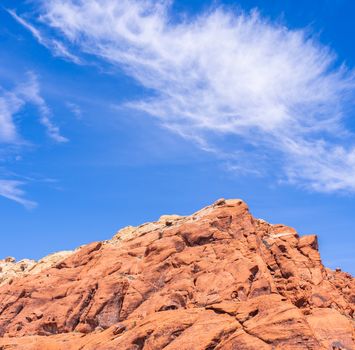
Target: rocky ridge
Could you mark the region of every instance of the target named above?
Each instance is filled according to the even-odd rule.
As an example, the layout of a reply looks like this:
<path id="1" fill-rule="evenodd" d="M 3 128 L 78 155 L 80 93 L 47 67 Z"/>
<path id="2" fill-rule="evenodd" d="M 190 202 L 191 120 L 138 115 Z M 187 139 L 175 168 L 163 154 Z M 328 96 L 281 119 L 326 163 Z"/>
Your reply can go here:
<path id="1" fill-rule="evenodd" d="M 244 201 L 222 199 L 190 216 L 162 216 L 159 221 L 120 230 L 111 240 L 89 244 L 75 251 L 51 256 L 38 263 L 31 261 L 0 261 L 0 349 L 49 349 L 99 349 L 184 350 L 315 349 L 346 350 L 355 349 L 353 324 L 355 295 L 355 283 L 351 275 L 340 271 L 333 271 L 324 267 L 319 256 L 317 238 L 313 235 L 299 237 L 295 229 L 282 225 L 272 225 L 262 220 L 253 218 Z"/>
<path id="2" fill-rule="evenodd" d="M 0 261 L 0 286 L 6 284 L 11 284 L 13 280 L 17 278 L 39 273 L 44 270 L 50 268 L 58 262 L 66 258 L 74 252 L 72 251 L 61 251 L 47 256 L 38 261 L 31 259 L 23 259 L 19 261 L 12 257 L 8 257 Z"/>

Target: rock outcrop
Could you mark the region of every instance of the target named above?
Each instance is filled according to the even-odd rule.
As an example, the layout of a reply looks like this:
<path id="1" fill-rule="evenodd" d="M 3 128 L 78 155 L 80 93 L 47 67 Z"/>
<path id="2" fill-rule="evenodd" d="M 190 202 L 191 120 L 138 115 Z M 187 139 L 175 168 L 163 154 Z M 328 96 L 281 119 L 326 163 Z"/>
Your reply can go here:
<path id="1" fill-rule="evenodd" d="M 122 229 L 109 241 L 92 243 L 36 269 L 37 263 L 7 279 L 0 277 L 0 349 L 97 350 L 125 349 L 156 350 L 253 350 L 320 349 L 324 350 L 355 349 L 353 323 L 355 295 L 354 279 L 347 273 L 329 270 L 322 265 L 318 250 L 317 237 L 313 235 L 300 237 L 294 229 L 283 225 L 272 225 L 262 220 L 253 218 L 243 200 L 221 200 L 190 216 L 164 216 L 157 222 Z"/>
<path id="2" fill-rule="evenodd" d="M 43 270 L 47 269 L 51 267 L 60 261 L 66 258 L 74 252 L 71 251 L 61 251 L 47 256 L 38 261 L 30 259 L 24 259 L 17 262 L 15 258 L 11 257 L 8 257 L 0 261 L 0 286 L 4 284 L 11 284 L 13 280 L 17 278 L 39 273 Z"/>

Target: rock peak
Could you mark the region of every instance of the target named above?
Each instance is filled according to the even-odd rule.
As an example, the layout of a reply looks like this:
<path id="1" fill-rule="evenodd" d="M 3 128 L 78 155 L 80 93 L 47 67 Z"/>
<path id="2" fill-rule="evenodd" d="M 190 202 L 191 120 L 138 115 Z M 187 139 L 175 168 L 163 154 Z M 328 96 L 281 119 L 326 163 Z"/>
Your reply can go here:
<path id="1" fill-rule="evenodd" d="M 273 225 L 252 216 L 246 203 L 238 199 L 221 199 L 189 216 L 163 215 L 158 221 L 134 227 L 130 226 L 121 229 L 111 240 L 85 245 L 75 251 L 45 259 L 48 263 L 33 262 L 34 266 L 3 282 L 0 288 L 0 349 L 83 349 L 178 350 L 191 349 L 202 350 L 263 349 L 267 350 L 308 349 L 354 349 L 354 344 L 352 319 L 354 315 L 354 280 L 350 274 L 325 268 L 322 264 L 318 250 L 318 241 L 315 235 L 299 236 L 295 229 L 282 225 Z M 16 266 L 22 262 L 0 261 L 0 264 Z"/>

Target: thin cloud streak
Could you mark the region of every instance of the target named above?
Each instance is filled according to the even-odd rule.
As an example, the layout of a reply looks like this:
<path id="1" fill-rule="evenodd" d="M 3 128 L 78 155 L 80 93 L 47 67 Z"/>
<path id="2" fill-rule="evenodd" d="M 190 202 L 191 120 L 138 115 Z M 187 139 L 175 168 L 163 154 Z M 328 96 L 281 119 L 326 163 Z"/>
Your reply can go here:
<path id="1" fill-rule="evenodd" d="M 25 184 L 21 181 L 13 180 L 1 180 L 0 178 L 0 196 L 1 196 L 16 202 L 24 206 L 25 208 L 30 209 L 34 209 L 37 205 L 37 203 L 33 201 L 25 199 L 24 196 L 25 196 L 25 192 L 19 187 Z"/>
<path id="2" fill-rule="evenodd" d="M 49 39 L 44 36 L 39 30 L 24 19 L 18 16 L 14 10 L 9 10 L 8 8 L 7 12 L 21 25 L 30 32 L 33 36 L 40 44 L 44 46 L 52 52 L 54 56 L 60 57 L 73 62 L 77 64 L 82 64 L 81 60 L 77 57 L 68 51 L 68 50 L 60 41 L 53 39 Z"/>
<path id="3" fill-rule="evenodd" d="M 0 143 L 13 143 L 17 142 L 18 136 L 15 124 L 13 120 L 13 116 L 20 111 L 24 103 L 15 93 L 2 90 L 0 86 Z"/>
<path id="4" fill-rule="evenodd" d="M 336 58 L 329 48 L 321 45 L 304 30 L 292 30 L 264 19 L 256 12 L 249 14 L 232 12 L 218 8 L 203 14 L 194 19 L 176 22 L 169 15 L 170 1 L 84 0 L 42 0 L 39 21 L 57 34 L 56 40 L 80 54 L 92 54 L 109 63 L 118 66 L 152 93 L 152 97 L 139 101 L 133 101 L 127 105 L 159 118 L 162 125 L 184 137 L 191 138 L 202 148 L 229 154 L 237 169 L 240 165 L 235 157 L 245 144 L 253 146 L 253 151 L 247 154 L 256 164 L 260 153 L 267 153 L 271 164 L 275 164 L 286 181 L 321 192 L 346 191 L 355 193 L 355 149 L 351 132 L 344 127 L 344 120 L 355 96 L 355 73 L 344 66 L 336 66 Z M 239 141 L 240 147 L 230 146 L 220 139 L 232 137 Z"/>
<path id="5" fill-rule="evenodd" d="M 72 113 L 77 119 L 81 119 L 82 117 L 82 111 L 80 107 L 76 104 L 71 102 L 66 102 L 66 106 Z"/>
<path id="6" fill-rule="evenodd" d="M 37 75 L 32 72 L 28 72 L 26 76 L 26 81 L 22 82 L 17 85 L 10 91 L 4 89 L 0 87 L 0 143 L 14 144 L 23 142 L 23 141 L 18 133 L 15 122 L 15 116 L 23 109 L 26 104 L 32 104 L 38 109 L 39 121 L 45 128 L 49 137 L 57 142 L 65 142 L 69 140 L 61 135 L 59 129 L 51 120 L 52 114 L 50 109 L 43 98 L 40 93 L 40 88 Z"/>
<path id="7" fill-rule="evenodd" d="M 34 105 L 38 111 L 38 121 L 45 129 L 49 137 L 56 142 L 60 143 L 68 141 L 65 137 L 61 135 L 58 127 L 51 121 L 52 115 L 51 111 L 40 93 L 40 88 L 37 75 L 32 72 L 28 72 L 26 76 L 26 81 L 19 83 L 11 90 L 6 90 L 0 87 L 0 144 L 2 147 L 1 151 L 2 156 L 8 151 L 8 147 L 15 147 L 20 151 L 25 147 L 29 145 L 29 141 L 23 139 L 17 127 L 16 118 L 21 117 L 20 113 L 25 109 L 27 105 Z M 0 178 L 0 196 L 14 201 L 24 206 L 29 209 L 33 208 L 38 204 L 25 198 L 26 192 L 20 188 L 28 182 Z"/>
<path id="8" fill-rule="evenodd" d="M 16 90 L 19 95 L 23 97 L 24 101 L 34 104 L 37 108 L 39 112 L 39 121 L 45 128 L 49 137 L 55 141 L 60 143 L 69 141 L 68 139 L 60 134 L 59 128 L 51 122 L 52 114 L 50 109 L 43 98 L 40 93 L 40 88 L 38 78 L 35 74 L 30 72 L 28 75 L 28 79 L 27 83 L 19 85 Z"/>

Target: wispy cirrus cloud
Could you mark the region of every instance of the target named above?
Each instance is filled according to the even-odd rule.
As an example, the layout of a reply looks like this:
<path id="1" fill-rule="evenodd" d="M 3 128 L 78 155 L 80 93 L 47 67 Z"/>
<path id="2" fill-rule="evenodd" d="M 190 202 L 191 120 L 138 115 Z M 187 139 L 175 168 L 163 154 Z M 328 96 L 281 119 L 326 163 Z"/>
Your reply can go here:
<path id="1" fill-rule="evenodd" d="M 37 75 L 31 72 L 27 73 L 28 79 L 26 83 L 18 85 L 15 91 L 17 95 L 25 101 L 25 102 L 30 103 L 36 106 L 38 110 L 39 114 L 39 122 L 43 125 L 46 130 L 49 137 L 55 141 L 60 143 L 69 141 L 68 139 L 61 135 L 59 127 L 55 125 L 52 121 L 52 113 L 50 109 L 44 99 L 41 95 L 40 91 L 40 87 Z"/>
<path id="2" fill-rule="evenodd" d="M 91 54 L 112 65 L 118 66 L 147 89 L 148 98 L 128 103 L 133 107 L 158 118 L 163 126 L 183 136 L 196 141 L 199 146 L 208 150 L 217 150 L 229 158 L 233 168 L 238 170 L 238 154 L 244 154 L 255 169 L 259 170 L 258 159 L 262 158 L 281 174 L 281 179 L 322 192 L 341 191 L 355 192 L 355 146 L 352 132 L 344 126 L 347 114 L 353 107 L 352 101 L 355 94 L 355 78 L 354 71 L 338 64 L 334 53 L 327 47 L 322 45 L 305 30 L 293 30 L 263 18 L 256 12 L 248 14 L 217 8 L 193 18 L 178 21 L 169 15 L 171 1 L 57 0 L 41 1 L 37 21 L 53 35 L 53 29 L 56 34 L 54 39 L 73 50 L 76 55 Z M 232 138 L 235 142 L 226 142 Z"/>
<path id="3" fill-rule="evenodd" d="M 0 149 L 3 158 L 7 151 L 7 147 L 15 146 L 20 152 L 23 147 L 30 144 L 30 140 L 24 140 L 17 126 L 16 118 L 20 118 L 21 112 L 25 109 L 27 105 L 32 105 L 36 107 L 38 112 L 38 121 L 45 129 L 49 137 L 56 142 L 61 143 L 68 139 L 61 135 L 59 128 L 51 121 L 52 114 L 50 109 L 43 98 L 40 93 L 40 88 L 37 75 L 32 72 L 28 72 L 25 80 L 19 83 L 10 90 L 6 89 L 0 87 Z M 32 208 L 36 206 L 36 203 L 25 198 L 26 192 L 20 188 L 25 185 L 27 181 L 22 181 L 5 178 L 3 174 L 0 179 L 0 196 L 13 200 L 23 205 L 27 208 Z"/>
<path id="4" fill-rule="evenodd" d="M 15 117 L 26 104 L 32 104 L 38 109 L 38 121 L 44 126 L 49 137 L 57 142 L 67 142 L 66 138 L 60 134 L 59 128 L 51 121 L 52 115 L 51 111 L 41 94 L 37 75 L 32 72 L 28 72 L 24 81 L 19 83 L 11 90 L 7 90 L 0 87 L 0 143 L 17 143 L 21 141 L 17 129 L 15 122 Z"/>
<path id="5" fill-rule="evenodd" d="M 22 205 L 28 209 L 32 209 L 36 207 L 37 203 L 33 201 L 29 200 L 25 198 L 26 193 L 21 188 L 22 185 L 24 185 L 24 182 L 15 180 L 6 180 L 0 179 L 0 196 L 1 196 L 16 202 Z"/>
<path id="6" fill-rule="evenodd" d="M 66 106 L 77 119 L 81 119 L 82 117 L 82 111 L 80 107 L 76 104 L 72 102 L 66 102 Z"/>
<path id="7" fill-rule="evenodd" d="M 19 17 L 14 10 L 7 10 L 10 15 L 20 24 L 29 31 L 38 42 L 42 45 L 51 50 L 54 56 L 57 56 L 77 64 L 82 64 L 81 60 L 76 56 L 69 52 L 65 45 L 63 45 L 60 41 L 53 39 L 49 39 L 41 33 L 41 31 L 36 28 L 23 18 Z"/>
<path id="8" fill-rule="evenodd" d="M 20 111 L 24 103 L 24 101 L 18 97 L 15 93 L 3 90 L 2 92 L 0 89 L 0 142 L 5 143 L 12 143 L 18 141 L 18 136 L 16 126 L 13 119 L 13 116 Z"/>

